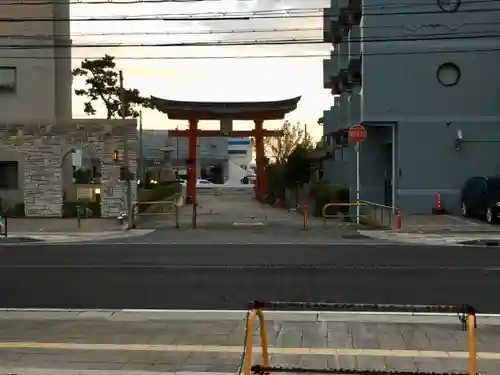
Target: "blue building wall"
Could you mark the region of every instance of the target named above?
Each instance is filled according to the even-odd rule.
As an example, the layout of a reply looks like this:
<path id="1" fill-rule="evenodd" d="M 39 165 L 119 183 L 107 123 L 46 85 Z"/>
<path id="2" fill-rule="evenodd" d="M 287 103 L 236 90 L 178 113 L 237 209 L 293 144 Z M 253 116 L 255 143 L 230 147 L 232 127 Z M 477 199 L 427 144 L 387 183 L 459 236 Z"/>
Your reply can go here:
<path id="1" fill-rule="evenodd" d="M 383 204 L 392 204 L 390 193 L 392 181 L 392 133 L 394 127 L 396 134 L 396 203 L 403 211 L 415 213 L 431 213 L 436 193 L 440 191 L 445 209 L 458 213 L 460 204 L 459 190 L 466 178 L 475 175 L 500 176 L 500 47 L 498 16 L 500 12 L 500 2 L 485 2 L 463 1 L 457 12 L 444 12 L 435 4 L 418 0 L 407 1 L 402 9 L 400 0 L 365 0 L 359 5 L 360 17 L 359 22 L 346 26 L 345 8 L 356 6 L 356 0 L 332 1 L 332 8 L 324 12 L 330 16 L 325 21 L 325 40 L 331 41 L 334 36 L 342 37 L 331 57 L 324 65 L 324 85 L 339 97 L 336 104 L 324 114 L 324 132 L 328 137 L 361 122 L 368 129 L 368 138 L 360 150 L 361 198 Z M 343 158 L 325 161 L 324 174 L 329 181 L 348 185 L 354 198 L 356 170 L 354 149 L 351 145 L 343 149 Z M 446 87 L 438 80 L 438 71 L 443 64 L 454 64 L 460 71 L 458 83 Z M 351 78 L 351 61 L 361 58 L 361 85 Z M 346 76 L 348 83 L 338 77 Z"/>

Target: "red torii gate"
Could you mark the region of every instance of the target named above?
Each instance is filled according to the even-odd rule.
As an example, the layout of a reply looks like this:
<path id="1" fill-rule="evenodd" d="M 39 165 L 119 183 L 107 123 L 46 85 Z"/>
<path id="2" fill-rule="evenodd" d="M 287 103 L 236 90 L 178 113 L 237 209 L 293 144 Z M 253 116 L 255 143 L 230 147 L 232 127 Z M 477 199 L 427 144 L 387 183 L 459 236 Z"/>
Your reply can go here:
<path id="1" fill-rule="evenodd" d="M 197 154 L 197 137 L 254 137 L 256 153 L 256 196 L 259 201 L 263 201 L 266 189 L 265 182 L 265 170 L 267 162 L 264 147 L 264 137 L 276 137 L 283 136 L 283 131 L 267 130 L 263 128 L 263 121 L 268 120 L 275 120 L 284 119 L 286 114 L 296 109 L 301 96 L 280 101 L 260 102 L 197 102 L 169 100 L 156 97 L 151 97 L 152 104 L 160 111 L 167 114 L 168 118 L 174 120 L 187 120 L 189 124 L 189 130 L 169 130 L 169 136 L 176 137 L 188 137 L 188 171 L 187 194 L 190 201 L 196 201 L 196 184 L 197 174 L 196 170 Z M 235 131 L 225 129 L 221 130 L 198 130 L 198 122 L 202 120 L 250 120 L 254 121 L 255 126 L 254 130 Z"/>

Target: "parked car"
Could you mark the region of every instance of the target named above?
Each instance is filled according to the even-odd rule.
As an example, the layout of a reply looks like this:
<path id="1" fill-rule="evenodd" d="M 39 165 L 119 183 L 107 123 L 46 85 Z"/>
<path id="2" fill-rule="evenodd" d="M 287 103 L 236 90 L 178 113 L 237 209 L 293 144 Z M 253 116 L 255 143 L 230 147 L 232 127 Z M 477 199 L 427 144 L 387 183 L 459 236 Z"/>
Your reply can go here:
<path id="1" fill-rule="evenodd" d="M 212 185 L 214 184 L 210 181 L 206 179 L 198 179 L 196 183 L 197 186 L 201 186 Z"/>
<path id="2" fill-rule="evenodd" d="M 472 217 L 484 219 L 490 224 L 499 221 L 500 217 L 500 177 L 472 177 L 467 180 L 464 185 L 461 192 L 461 209 L 463 217 Z"/>

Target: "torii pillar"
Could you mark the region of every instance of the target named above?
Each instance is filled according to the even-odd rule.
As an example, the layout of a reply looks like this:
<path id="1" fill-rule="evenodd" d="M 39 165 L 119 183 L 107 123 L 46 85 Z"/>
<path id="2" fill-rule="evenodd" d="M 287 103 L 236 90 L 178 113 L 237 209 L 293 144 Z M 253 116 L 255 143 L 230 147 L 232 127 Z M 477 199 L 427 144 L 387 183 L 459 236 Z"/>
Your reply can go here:
<path id="1" fill-rule="evenodd" d="M 188 157 L 187 184 L 187 195 L 188 201 L 194 201 L 196 194 L 197 168 L 197 150 L 198 128 L 198 119 L 189 119 L 188 152 Z"/>
<path id="2" fill-rule="evenodd" d="M 259 119 L 254 120 L 255 125 L 254 134 L 255 140 L 256 162 L 256 174 L 257 178 L 256 183 L 256 196 L 257 200 L 263 202 L 265 199 L 265 182 L 265 177 L 266 160 L 264 144 L 264 135 L 263 120 Z"/>

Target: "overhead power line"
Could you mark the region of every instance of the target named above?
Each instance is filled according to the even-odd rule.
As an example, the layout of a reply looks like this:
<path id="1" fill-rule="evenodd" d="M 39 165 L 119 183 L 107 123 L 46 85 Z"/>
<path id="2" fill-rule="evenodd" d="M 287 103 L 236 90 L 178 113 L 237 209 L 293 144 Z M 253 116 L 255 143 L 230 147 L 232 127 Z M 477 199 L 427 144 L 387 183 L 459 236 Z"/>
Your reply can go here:
<path id="1" fill-rule="evenodd" d="M 289 11 L 286 12 L 274 10 L 273 13 L 263 14 L 262 11 L 248 12 L 231 12 L 179 14 L 173 15 L 160 13 L 137 16 L 125 16 L 81 17 L 59 18 L 58 17 L 36 18 L 32 17 L 28 18 L 21 18 L 17 17 L 7 18 L 0 18 L 0 23 L 18 23 L 41 22 L 99 22 L 122 21 L 163 21 L 180 22 L 203 21 L 235 21 L 273 19 L 318 18 L 324 18 L 324 14 L 318 11 L 314 14 L 302 14 L 306 12 L 293 13 Z M 442 10 L 424 10 L 420 11 L 386 12 L 363 13 L 364 16 L 377 16 L 420 15 L 443 14 Z M 491 8 L 486 8 L 470 9 L 457 13 L 461 14 L 484 13 L 500 12 L 500 7 L 495 7 Z"/>
<path id="2" fill-rule="evenodd" d="M 140 56 L 136 55 L 130 56 L 115 56 L 116 60 L 205 60 L 231 60 L 254 59 L 275 59 L 292 58 L 296 59 L 305 58 L 331 58 L 330 54 L 291 54 L 269 55 L 262 54 L 260 55 L 229 55 L 217 56 L 213 55 L 201 56 L 147 56 Z M 362 56 L 397 56 L 420 55 L 452 54 L 475 53 L 485 53 L 500 52 L 500 47 L 498 48 L 452 49 L 420 50 L 422 51 L 404 51 L 363 53 Z M 22 59 L 45 60 L 71 60 L 98 59 L 101 57 L 91 56 L 73 56 L 69 57 L 63 56 L 36 56 L 22 55 L 20 56 L 12 56 L 4 57 L 4 59 Z M 346 54 L 338 54 L 335 56 L 346 57 L 353 57 L 352 55 Z"/>
<path id="3" fill-rule="evenodd" d="M 216 30 L 182 31 L 141 31 L 119 32 L 94 32 L 72 33 L 70 37 L 77 37 L 106 36 L 110 37 L 121 36 L 125 37 L 132 36 L 172 36 L 177 35 L 181 36 L 194 35 L 229 35 L 252 34 L 294 33 L 309 32 L 322 32 L 326 30 L 322 27 L 307 27 L 303 28 L 276 28 L 248 29 L 236 29 L 226 30 L 222 29 Z M 427 29 L 435 29 L 439 27 L 447 29 L 448 33 L 430 34 L 424 34 L 424 36 L 449 35 L 458 32 L 462 28 L 468 26 L 483 26 L 500 25 L 500 21 L 488 21 L 486 22 L 474 22 L 451 26 L 444 24 L 423 25 L 417 30 Z M 0 39 L 16 39 L 53 40 L 54 37 L 60 36 L 67 37 L 67 34 L 48 34 L 0 34 Z M 411 28 L 407 28 L 402 25 L 383 25 L 375 26 L 367 26 L 368 29 L 393 29 L 404 30 L 410 32 L 415 32 L 416 30 Z M 472 34 L 485 33 L 484 31 L 469 31 L 462 34 Z"/>
<path id="4" fill-rule="evenodd" d="M 261 34 L 268 33 L 268 34 L 281 33 L 322 32 L 326 30 L 322 27 L 304 27 L 302 28 L 258 28 L 252 29 L 248 28 L 238 29 L 223 29 L 205 30 L 183 31 L 137 31 L 115 32 L 89 32 L 71 33 L 71 37 L 110 36 L 108 37 L 121 36 L 127 37 L 130 36 L 153 36 L 157 35 L 166 36 L 181 35 L 179 36 L 196 35 L 228 35 L 251 34 Z M 442 34 L 447 36 L 451 32 L 457 32 L 464 27 L 477 26 L 485 26 L 500 25 L 500 21 L 487 21 L 485 22 L 465 22 L 458 25 L 436 24 L 421 25 L 416 29 L 406 27 L 402 25 L 383 25 L 360 26 L 360 29 L 390 29 L 405 30 L 409 32 L 413 32 L 425 29 L 431 29 L 444 28 L 450 32 Z M 67 34 L 0 34 L 0 38 L 15 39 L 28 39 L 53 40 L 54 37 L 67 37 Z M 470 31 L 466 34 L 484 33 L 484 31 Z M 432 34 L 424 34 L 428 36 Z"/>
<path id="5" fill-rule="evenodd" d="M 211 47 L 236 46 L 296 45 L 313 44 L 325 44 L 323 38 L 311 38 L 267 39 L 266 38 L 255 40 L 234 40 L 212 41 L 182 42 L 160 43 L 95 43 L 73 44 L 6 44 L 0 45 L 0 50 L 41 50 L 65 48 L 138 48 L 165 47 Z M 437 35 L 421 36 L 416 37 L 412 36 L 387 37 L 361 38 L 351 39 L 350 42 L 375 43 L 400 42 L 446 41 L 453 40 L 470 40 L 491 39 L 498 40 L 500 37 L 500 33 L 483 34 L 466 34 L 458 36 L 452 36 L 448 33 L 438 33 Z"/>
<path id="6" fill-rule="evenodd" d="M 82 5 L 119 5 L 117 6 L 144 4 L 194 4 L 202 2 L 218 2 L 221 0 L 69 0 L 49 0 L 45 1 L 41 0 L 20 0 L 18 1 L 1 1 L 0 6 L 39 6 L 59 4 Z M 401 8 L 405 7 L 409 8 L 414 7 L 429 6 L 436 5 L 435 1 L 422 1 L 417 4 L 414 2 L 406 2 L 396 3 L 392 2 L 388 3 L 362 5 L 361 9 L 370 9 L 383 7 L 386 8 Z M 472 0 L 467 3 L 469 4 L 486 3 L 491 3 L 498 0 Z M 251 1 L 252 0 L 234 0 L 243 3 Z M 292 9 L 304 9 L 302 8 L 289 8 Z"/>

